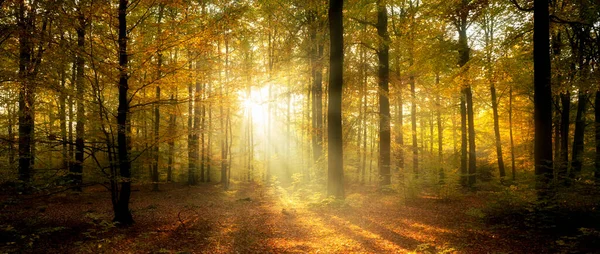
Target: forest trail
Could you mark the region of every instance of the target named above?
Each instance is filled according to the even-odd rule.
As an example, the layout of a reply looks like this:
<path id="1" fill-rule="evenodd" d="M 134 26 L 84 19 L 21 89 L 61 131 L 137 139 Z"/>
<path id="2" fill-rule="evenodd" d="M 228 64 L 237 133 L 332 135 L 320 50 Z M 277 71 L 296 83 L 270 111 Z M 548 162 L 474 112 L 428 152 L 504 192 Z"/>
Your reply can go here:
<path id="1" fill-rule="evenodd" d="M 364 189 L 360 192 L 348 193 L 345 203 L 324 199 L 317 194 L 301 190 L 293 191 L 279 187 L 265 187 L 257 184 L 241 183 L 233 185 L 232 190 L 224 192 L 219 185 L 207 184 L 190 187 L 172 184 L 163 186 L 161 192 L 152 192 L 146 187 L 138 187 L 134 193 L 131 207 L 137 224 L 130 228 L 114 228 L 109 222 L 111 218 L 109 198 L 106 192 L 99 189 L 90 189 L 80 195 L 59 195 L 41 203 L 25 202 L 9 206 L 2 213 L 2 227 L 7 227 L 7 223 L 14 228 L 27 227 L 28 231 L 18 231 L 27 237 L 35 234 L 35 229 L 58 228 L 49 232 L 38 233 L 25 250 L 29 252 L 94 253 L 541 253 L 548 252 L 541 243 L 530 237 L 508 229 L 491 229 L 476 217 L 477 200 L 468 198 L 451 202 L 443 202 L 431 197 L 422 197 L 407 203 L 402 201 L 398 194 L 385 194 Z M 25 242 L 1 243 L 0 251 L 7 252 Z M 13 223 L 19 220 L 26 224 L 21 225 Z"/>

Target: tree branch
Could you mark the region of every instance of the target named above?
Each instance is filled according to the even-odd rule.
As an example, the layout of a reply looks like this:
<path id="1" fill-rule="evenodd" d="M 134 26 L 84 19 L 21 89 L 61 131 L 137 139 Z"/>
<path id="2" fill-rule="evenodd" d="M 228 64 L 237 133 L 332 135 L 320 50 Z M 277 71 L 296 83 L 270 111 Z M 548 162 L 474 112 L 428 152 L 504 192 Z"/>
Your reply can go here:
<path id="1" fill-rule="evenodd" d="M 525 8 L 520 5 L 519 4 L 516 0 L 510 0 L 517 9 L 524 12 L 531 12 L 535 9 L 534 8 L 533 6 Z"/>
<path id="2" fill-rule="evenodd" d="M 375 27 L 376 27 L 376 24 L 375 23 L 364 20 L 358 18 L 350 17 L 350 19 L 355 21 L 361 24 L 365 25 L 369 25 Z"/>

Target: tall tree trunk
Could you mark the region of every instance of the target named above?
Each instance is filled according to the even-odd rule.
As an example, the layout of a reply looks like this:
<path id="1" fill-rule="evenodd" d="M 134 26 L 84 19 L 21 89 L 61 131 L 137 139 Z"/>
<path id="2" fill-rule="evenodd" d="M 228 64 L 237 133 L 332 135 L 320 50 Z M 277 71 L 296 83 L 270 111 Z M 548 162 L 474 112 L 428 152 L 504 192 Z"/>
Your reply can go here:
<path id="1" fill-rule="evenodd" d="M 468 156 L 467 151 L 468 153 L 467 143 L 468 145 L 467 130 L 467 113 L 466 106 L 464 89 L 461 89 L 460 105 L 461 127 L 461 143 L 460 176 L 460 182 L 463 187 L 468 187 L 468 175 L 469 177 L 467 160 Z"/>
<path id="2" fill-rule="evenodd" d="M 415 175 L 415 179 L 419 177 L 419 167 L 418 150 L 417 127 L 417 121 L 416 116 L 417 114 L 416 101 L 415 78 L 411 72 L 409 79 L 409 83 L 411 91 L 411 126 L 412 142 L 413 164 L 413 174 Z"/>
<path id="3" fill-rule="evenodd" d="M 312 138 L 313 150 L 313 156 L 316 164 L 321 159 L 323 147 L 322 143 L 323 141 L 323 114 L 322 110 L 323 106 L 322 97 L 322 68 L 323 46 L 322 39 L 319 38 L 318 30 L 320 21 L 318 15 L 315 10 L 311 10 L 310 25 L 311 53 L 312 91 L 312 116 L 313 134 Z"/>
<path id="4" fill-rule="evenodd" d="M 363 109 L 364 114 L 361 120 L 362 121 L 361 125 L 363 126 L 363 135 L 362 133 L 363 141 L 363 142 L 362 165 L 362 167 L 361 165 L 362 170 L 361 174 L 362 178 L 361 184 L 365 184 L 365 176 L 367 156 L 368 143 L 367 142 L 367 130 L 368 132 L 367 119 L 368 99 L 367 86 L 367 82 L 366 69 L 365 71 L 365 75 L 363 78 L 363 83 L 362 87 L 363 91 L 364 101 L 361 106 Z"/>
<path id="5" fill-rule="evenodd" d="M 202 86 L 201 81 L 197 77 L 195 85 L 194 104 L 193 127 L 193 134 L 192 136 L 194 148 L 194 152 L 192 155 L 194 159 L 195 165 L 193 184 L 197 184 L 197 182 L 202 176 L 202 172 L 197 171 L 202 169 L 202 166 L 200 160 L 201 146 L 200 142 L 201 126 L 201 119 L 202 109 L 201 100 Z M 196 70 L 196 75 L 200 75 L 199 71 L 200 69 L 200 65 L 197 61 Z M 197 172 L 200 175 L 196 175 Z"/>
<path id="6" fill-rule="evenodd" d="M 578 176 L 581 170 L 582 166 L 583 155 L 584 145 L 584 133 L 586 121 L 585 117 L 588 97 L 585 91 L 579 90 L 578 94 L 577 113 L 576 112 L 575 126 L 573 142 L 572 157 L 571 169 L 569 173 L 569 178 L 573 179 Z"/>
<path id="7" fill-rule="evenodd" d="M 438 136 L 438 151 L 439 173 L 439 183 L 444 183 L 445 179 L 444 165 L 443 152 L 443 139 L 442 112 L 441 99 L 439 95 L 438 95 L 436 99 L 436 105 L 437 107 L 436 112 Z M 440 77 L 439 73 L 436 73 L 436 87 L 440 88 Z"/>
<path id="8" fill-rule="evenodd" d="M 475 184 L 476 178 L 476 160 L 475 141 L 474 118 L 472 92 L 471 87 L 467 79 L 468 73 L 468 68 L 466 65 L 470 58 L 470 50 L 467 39 L 467 31 L 468 23 L 467 19 L 469 12 L 467 6 L 469 1 L 463 0 L 461 2 L 462 10 L 458 13 L 460 14 L 458 27 L 459 39 L 459 65 L 462 69 L 463 81 L 462 97 L 464 101 L 461 101 L 461 114 L 462 134 L 464 140 L 465 131 L 468 129 L 468 145 L 469 149 L 468 154 L 468 171 L 467 184 L 470 188 Z M 466 167 L 462 158 L 466 157 L 466 147 L 463 139 L 463 143 L 461 149 L 463 153 L 461 159 L 461 171 Z M 467 121 L 466 122 L 467 128 L 465 128 L 464 114 L 466 114 Z"/>
<path id="9" fill-rule="evenodd" d="M 78 21 L 78 25 L 76 29 L 77 37 L 76 69 L 76 94 L 77 106 L 76 129 L 75 152 L 75 160 L 71 168 L 72 177 L 77 190 L 81 191 L 82 176 L 83 170 L 84 155 L 85 117 L 84 99 L 83 96 L 85 92 L 84 83 L 84 73 L 85 61 L 84 57 L 85 47 L 86 20 L 82 9 L 78 7 L 79 16 L 77 17 Z"/>
<path id="10" fill-rule="evenodd" d="M 199 140 L 200 148 L 199 146 L 200 152 L 200 182 L 205 182 L 205 162 L 206 164 L 205 155 L 206 150 L 205 141 L 205 135 L 206 113 L 206 107 L 204 104 L 201 106 L 200 127 L 200 142 Z M 205 86 L 203 83 L 202 87 L 203 91 Z M 204 90 L 203 93 L 202 91 L 203 96 L 204 98 Z"/>
<path id="11" fill-rule="evenodd" d="M 404 146 L 403 123 L 403 96 L 402 91 L 403 85 L 401 80 L 400 69 L 400 60 L 397 54 L 396 59 L 395 73 L 397 80 L 397 123 L 396 122 L 397 127 L 396 142 L 398 146 L 397 165 L 398 170 L 402 175 L 404 172 Z"/>
<path id="12" fill-rule="evenodd" d="M 161 25 L 163 16 L 164 8 L 164 4 L 160 3 L 158 7 L 157 28 L 157 40 L 159 43 L 157 51 L 157 76 L 156 78 L 159 82 L 156 87 L 156 101 L 154 105 L 154 141 L 152 173 L 152 191 L 159 191 L 159 172 L 158 168 L 160 155 L 159 156 L 160 148 L 159 138 L 160 124 L 160 108 L 161 92 L 160 81 L 162 77 L 162 63 L 163 59 L 161 37 Z"/>
<path id="13" fill-rule="evenodd" d="M 363 106 L 366 102 L 365 101 L 366 92 L 365 94 L 366 86 L 366 51 L 364 47 L 361 46 L 359 56 L 359 93 L 359 111 L 357 119 L 358 120 L 357 135 L 357 157 L 358 161 L 357 166 L 357 182 L 360 183 L 361 181 L 361 172 L 364 171 L 361 160 L 362 158 L 361 151 L 361 144 L 363 132 L 367 127 L 363 124 L 363 120 L 366 114 L 367 113 L 363 110 Z"/>
<path id="14" fill-rule="evenodd" d="M 31 55 L 32 45 L 31 38 L 33 26 L 32 14 L 27 14 L 25 0 L 19 1 L 19 10 L 17 20 L 19 31 L 19 72 L 18 72 L 20 84 L 18 99 L 19 109 L 19 113 L 18 122 L 19 126 L 18 145 L 19 167 L 18 171 L 19 175 L 19 180 L 27 183 L 31 182 L 33 167 L 32 147 L 34 131 L 34 84 L 30 74 L 31 62 Z"/>
<path id="15" fill-rule="evenodd" d="M 536 186 L 539 191 L 540 197 L 543 198 L 550 178 L 552 177 L 553 168 L 552 147 L 552 115 L 551 70 L 549 40 L 549 3 L 545 0 L 534 0 L 534 36 L 533 34 L 534 56 L 534 121 L 535 127 L 534 148 L 535 174 L 537 178 L 537 182 Z"/>
<path id="16" fill-rule="evenodd" d="M 332 195 L 340 199 L 344 198 L 344 181 L 343 158 L 342 121 L 342 99 L 343 77 L 344 43 L 343 45 L 343 0 L 331 0 L 329 6 L 330 49 L 329 99 L 328 106 L 328 137 L 329 141 L 328 150 L 328 195 Z"/>
<path id="17" fill-rule="evenodd" d="M 194 110 L 194 94 L 193 84 L 192 80 L 188 85 L 188 117 L 187 121 L 188 139 L 188 185 L 196 185 L 195 178 L 196 164 L 195 155 L 197 152 L 197 144 L 195 143 L 193 122 Z M 193 61 L 189 60 L 188 66 L 190 73 L 192 72 L 193 65 Z M 191 53 L 192 52 L 188 51 L 188 57 L 191 58 Z M 189 78 L 191 79 L 191 73 Z"/>
<path id="18" fill-rule="evenodd" d="M 60 136 L 62 143 L 61 148 L 61 153 L 62 159 L 63 169 L 69 169 L 68 165 L 67 142 L 67 130 L 66 113 L 67 115 L 66 102 L 67 92 L 66 88 L 67 72 L 66 73 L 67 63 L 61 63 L 59 69 L 60 86 L 59 105 Z M 12 117 L 9 113 L 9 136 L 11 141 L 10 146 L 11 150 L 9 152 L 12 156 L 13 152 L 12 135 Z M 60 43 L 62 46 L 65 42 L 64 35 L 61 35 Z M 7 106 L 8 112 L 11 113 L 11 107 Z M 12 165 L 12 160 L 10 160 L 10 165 Z"/>
<path id="19" fill-rule="evenodd" d="M 206 161 L 206 180 L 207 182 L 211 182 L 211 164 L 212 148 L 211 144 L 212 136 L 212 106 L 211 99 L 212 83 L 209 82 L 208 87 L 206 91 L 207 93 L 208 103 L 207 107 L 208 113 L 207 132 L 207 136 Z"/>
<path id="20" fill-rule="evenodd" d="M 594 174 L 596 183 L 600 183 L 600 90 L 597 90 L 595 94 L 594 106 L 595 126 L 595 158 L 594 162 L 595 169 Z"/>
<path id="21" fill-rule="evenodd" d="M 173 135 L 169 138 L 168 142 L 168 152 L 167 175 L 167 182 L 173 182 L 173 172 L 175 144 L 176 135 L 173 134 L 176 132 L 177 128 L 176 114 L 170 111 L 169 116 L 169 132 Z M 173 93 L 170 97 L 170 102 L 172 109 L 176 106 L 176 99 Z"/>
<path id="22" fill-rule="evenodd" d="M 469 149 L 469 186 L 473 186 L 476 181 L 476 151 L 475 140 L 474 119 L 473 102 L 471 89 L 470 84 L 466 89 L 466 93 L 467 115 L 468 119 Z"/>
<path id="23" fill-rule="evenodd" d="M 560 94 L 561 105 L 560 132 L 560 147 L 559 154 L 557 159 L 559 162 L 557 166 L 557 176 L 560 181 L 566 180 L 568 170 L 569 162 L 569 137 L 570 115 L 571 93 L 568 91 L 565 92 Z"/>
<path id="24" fill-rule="evenodd" d="M 513 105 L 512 107 L 513 101 L 513 96 L 512 85 L 511 83 L 509 90 L 509 131 L 510 141 L 511 161 L 511 169 L 512 181 L 516 180 L 516 174 L 515 155 L 514 147 L 513 130 Z"/>
<path id="25" fill-rule="evenodd" d="M 8 126 L 9 150 L 8 155 L 9 167 L 12 169 L 15 163 L 15 149 L 14 145 L 15 139 L 14 127 L 15 123 L 14 118 L 15 112 L 13 102 L 7 102 L 6 105 L 8 121 Z M 63 140 L 63 148 L 64 146 L 63 154 L 63 158 L 66 158 L 66 143 L 64 137 Z M 63 164 L 66 160 L 63 159 Z M 66 165 L 63 167 L 66 168 Z"/>
<path id="26" fill-rule="evenodd" d="M 498 103 L 496 93 L 496 89 L 493 80 L 490 85 L 490 88 L 492 100 L 492 105 L 494 121 L 494 126 L 495 138 L 496 148 L 497 160 L 500 176 L 502 180 L 506 175 L 505 171 L 505 167 L 502 152 L 502 148 L 499 123 L 498 108 Z"/>
<path id="27" fill-rule="evenodd" d="M 578 88 L 578 103 L 575 124 L 572 159 L 572 165 L 569 178 L 573 180 L 578 177 L 581 171 L 583 162 L 584 140 L 586 120 L 587 103 L 588 101 L 587 89 L 582 84 Z M 587 43 L 590 32 L 589 31 L 589 27 L 585 26 L 577 29 L 575 35 L 578 40 L 578 44 L 576 52 L 578 70 L 577 71 L 580 80 L 584 82 L 588 81 L 589 65 L 590 59 L 586 55 Z M 579 9 L 580 19 L 582 20 L 586 20 L 587 2 L 585 1 L 580 1 Z"/>
<path id="28" fill-rule="evenodd" d="M 492 58 L 494 50 L 494 45 L 495 43 L 494 36 L 496 29 L 495 20 L 496 14 L 491 13 L 493 10 L 485 12 L 483 20 L 486 54 L 486 66 L 487 71 L 486 76 L 490 86 L 490 90 L 494 123 L 494 128 L 496 152 L 500 179 L 502 182 L 506 174 L 502 151 L 502 147 L 499 124 L 498 109 L 498 101 L 496 93 L 496 87 L 494 75 L 494 67 L 492 62 Z M 493 8 L 489 3 L 486 7 L 487 10 Z"/>
<path id="29" fill-rule="evenodd" d="M 390 159 L 391 142 L 390 119 L 389 92 L 389 44 L 390 40 L 387 28 L 388 20 L 385 0 L 377 0 L 378 10 L 378 20 L 376 26 L 378 35 L 380 39 L 380 45 L 377 53 L 379 64 L 378 76 L 379 96 L 379 109 L 380 113 L 379 118 L 379 130 L 380 134 L 379 145 L 380 153 L 379 166 L 380 184 L 383 186 L 391 184 Z"/>
<path id="30" fill-rule="evenodd" d="M 121 185 L 118 200 L 114 209 L 114 221 L 124 226 L 130 225 L 134 223 L 129 207 L 129 203 L 131 192 L 131 163 L 129 158 L 130 148 L 128 141 L 131 129 L 128 126 L 129 103 L 128 92 L 128 73 L 127 34 L 127 25 L 126 21 L 128 9 L 128 0 L 119 0 L 118 17 L 118 38 L 119 60 L 119 84 L 118 89 L 119 93 L 118 97 L 119 101 L 117 118 L 118 132 L 117 138 L 118 147 L 119 170 Z"/>
<path id="31" fill-rule="evenodd" d="M 229 190 L 229 182 L 228 161 L 227 159 L 228 155 L 228 122 L 225 116 L 225 112 L 222 102 L 220 105 L 220 113 L 221 117 L 220 123 L 221 129 L 224 134 L 221 138 L 221 182 L 224 190 Z M 227 83 L 229 79 L 228 73 L 229 61 L 229 43 L 228 38 L 225 38 L 225 82 L 221 82 L 220 93 L 222 97 L 224 94 L 224 83 Z"/>

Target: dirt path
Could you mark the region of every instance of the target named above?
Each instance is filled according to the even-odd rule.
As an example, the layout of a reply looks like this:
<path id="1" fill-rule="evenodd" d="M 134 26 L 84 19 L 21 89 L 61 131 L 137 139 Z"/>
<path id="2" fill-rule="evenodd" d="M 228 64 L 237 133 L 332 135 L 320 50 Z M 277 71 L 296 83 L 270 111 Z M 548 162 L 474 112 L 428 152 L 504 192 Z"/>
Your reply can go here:
<path id="1" fill-rule="evenodd" d="M 191 187 L 172 185 L 164 186 L 162 192 L 151 192 L 142 188 L 133 195 L 132 210 L 137 221 L 134 227 L 124 229 L 110 227 L 110 206 L 106 192 L 99 190 L 90 190 L 78 196 L 57 196 L 47 201 L 25 202 L 8 206 L 1 213 L 1 228 L 14 227 L 17 233 L 31 239 L 0 243 L 0 252 L 18 251 L 23 252 L 118 253 L 360 253 L 540 253 L 549 252 L 542 244 L 526 237 L 520 237 L 507 229 L 491 229 L 474 217 L 466 214 L 472 201 L 466 200 L 445 203 L 431 198 L 423 198 L 404 205 L 396 195 L 385 195 L 375 192 L 349 193 L 345 203 L 314 200 L 321 200 L 313 193 L 294 193 L 279 187 L 264 187 L 254 184 L 239 184 L 230 191 L 224 192 L 216 185 L 207 185 Z M 50 232 L 39 231 L 48 228 L 56 228 Z"/>

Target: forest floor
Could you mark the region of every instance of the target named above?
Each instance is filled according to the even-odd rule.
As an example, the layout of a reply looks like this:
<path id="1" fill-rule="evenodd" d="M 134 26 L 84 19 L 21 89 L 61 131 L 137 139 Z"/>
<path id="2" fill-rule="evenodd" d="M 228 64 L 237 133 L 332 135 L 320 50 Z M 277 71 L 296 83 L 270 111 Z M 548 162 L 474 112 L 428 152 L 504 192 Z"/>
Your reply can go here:
<path id="1" fill-rule="evenodd" d="M 189 187 L 177 184 L 162 184 L 160 192 L 151 192 L 149 186 L 135 186 L 131 202 L 135 225 L 128 228 L 113 227 L 109 193 L 99 186 L 87 188 L 83 193 L 66 192 L 46 198 L 22 199 L 14 203 L 6 196 L 0 196 L 2 204 L 0 216 L 0 252 L 51 253 L 549 253 L 548 238 L 514 229 L 488 226 L 477 215 L 478 208 L 484 204 L 478 196 L 467 196 L 450 202 L 423 195 L 406 203 L 397 193 L 382 193 L 366 187 L 349 188 L 346 201 L 341 202 L 320 198 L 318 194 L 246 183 L 237 183 L 228 191 L 223 191 L 221 185 L 209 184 Z"/>

